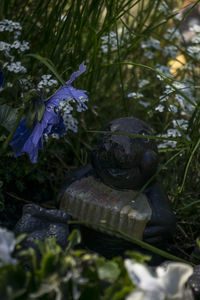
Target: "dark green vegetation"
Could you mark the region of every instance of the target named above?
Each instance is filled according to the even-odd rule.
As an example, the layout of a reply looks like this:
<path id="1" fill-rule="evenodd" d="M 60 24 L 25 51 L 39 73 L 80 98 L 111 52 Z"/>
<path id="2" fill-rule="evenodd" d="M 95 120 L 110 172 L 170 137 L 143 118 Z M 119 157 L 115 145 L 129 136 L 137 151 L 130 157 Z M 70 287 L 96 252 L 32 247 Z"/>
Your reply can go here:
<path id="1" fill-rule="evenodd" d="M 111 0 L 107 1 L 83 0 L 42 0 L 38 1 L 2 0 L 0 10 L 0 20 L 7 19 L 21 23 L 22 33 L 19 39 L 30 42 L 30 49 L 25 52 L 16 52 L 16 61 L 20 61 L 28 69 L 26 74 L 5 71 L 5 86 L 0 95 L 0 141 L 1 145 L 0 176 L 0 203 L 2 210 L 0 224 L 12 228 L 21 212 L 21 206 L 26 202 L 33 202 L 48 207 L 56 207 L 56 196 L 66 177 L 72 169 L 90 162 L 90 153 L 96 142 L 97 134 L 93 131 L 99 131 L 111 120 L 119 117 L 132 116 L 145 120 L 154 130 L 159 143 L 168 142 L 165 148 L 160 148 L 160 165 L 157 177 L 163 184 L 169 196 L 177 216 L 178 223 L 174 238 L 173 252 L 190 261 L 199 262 L 199 259 L 194 260 L 191 255 L 197 237 L 200 233 L 200 199 L 199 126 L 200 122 L 199 103 L 199 58 L 198 30 L 191 31 L 197 36 L 197 42 L 184 40 L 183 23 L 193 10 L 185 11 L 180 19 L 176 17 L 184 1 L 168 1 L 158 0 L 154 1 L 142 0 Z M 27 155 L 14 158 L 12 150 L 8 144 L 17 120 L 16 111 L 19 119 L 28 114 L 26 107 L 31 108 L 30 95 L 19 80 L 26 78 L 33 85 L 37 85 L 43 74 L 52 74 L 53 78 L 58 80 L 57 89 L 67 80 L 84 60 L 88 70 L 75 82 L 74 87 L 87 90 L 89 94 L 88 110 L 83 113 L 74 111 L 73 115 L 79 122 L 78 134 L 70 132 L 58 140 L 50 139 L 44 146 L 44 150 L 39 152 L 38 164 L 31 164 Z M 12 33 L 2 32 L 2 40 L 8 43 Z M 4 51 L 0 51 L 0 68 L 6 61 Z M 45 91 L 45 97 L 49 97 L 55 89 L 49 93 Z M 9 81 L 14 87 L 6 86 Z M 170 74 L 170 64 L 174 67 Z M 198 5 L 198 0 L 192 6 Z M 5 108 L 8 114 L 6 118 Z"/>

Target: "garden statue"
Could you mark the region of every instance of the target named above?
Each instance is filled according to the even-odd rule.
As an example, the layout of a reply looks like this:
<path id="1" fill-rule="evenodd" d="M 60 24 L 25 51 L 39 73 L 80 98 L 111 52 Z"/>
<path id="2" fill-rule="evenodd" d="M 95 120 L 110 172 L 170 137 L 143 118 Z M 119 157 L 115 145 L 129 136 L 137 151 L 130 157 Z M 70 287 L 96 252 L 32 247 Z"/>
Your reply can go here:
<path id="1" fill-rule="evenodd" d="M 92 153 L 92 164 L 78 169 L 70 176 L 59 196 L 59 209 L 48 210 L 37 205 L 29 204 L 24 206 L 23 215 L 16 225 L 15 230 L 16 234 L 27 232 L 29 236 L 25 239 L 24 246 L 36 247 L 33 240 L 43 240 L 47 237 L 55 236 L 57 241 L 63 248 L 67 247 L 69 232 L 76 225 L 68 225 L 68 220 L 76 220 L 82 224 L 78 226 L 82 235 L 82 246 L 99 253 L 108 258 L 123 254 L 127 250 L 137 249 L 135 244 L 128 242 L 119 235 L 119 231 L 142 240 L 160 248 L 165 247 L 172 237 L 176 225 L 175 216 L 170 206 L 169 200 L 161 186 L 154 178 L 157 169 L 158 161 L 157 148 L 154 140 L 147 137 L 152 134 L 148 125 L 143 121 L 133 118 L 120 118 L 109 123 L 100 136 L 96 146 Z M 198 300 L 200 293 L 200 267 L 196 266 L 193 274 L 188 281 L 188 285 L 193 291 Z M 161 262 L 160 257 L 153 255 L 152 264 L 156 265 Z"/>
<path id="2" fill-rule="evenodd" d="M 145 122 L 131 117 L 117 119 L 109 123 L 104 130 L 108 132 L 100 135 L 97 145 L 92 153 L 92 165 L 83 167 L 74 172 L 66 183 L 65 189 L 61 193 L 59 197 L 59 210 L 47 210 L 35 205 L 26 205 L 24 208 L 24 214 L 16 226 L 15 230 L 17 234 L 24 232 L 29 232 L 26 244 L 33 243 L 32 238 L 37 239 L 43 239 L 47 236 L 55 236 L 58 242 L 64 247 L 67 243 L 68 227 L 67 223 L 69 218 L 86 223 L 80 226 L 82 236 L 83 246 L 100 253 L 109 258 L 118 255 L 123 254 L 125 250 L 132 249 L 136 247 L 119 237 L 119 230 L 123 233 L 142 240 L 158 247 L 166 247 L 167 242 L 171 239 L 175 229 L 175 216 L 171 208 L 167 197 L 159 183 L 152 179 L 156 172 L 158 163 L 158 158 L 156 144 L 154 140 L 147 137 L 153 133 Z M 140 191 L 145 184 L 145 190 L 141 193 Z M 140 136 L 144 134 L 144 139 Z M 133 135 L 141 135 L 137 137 Z"/>

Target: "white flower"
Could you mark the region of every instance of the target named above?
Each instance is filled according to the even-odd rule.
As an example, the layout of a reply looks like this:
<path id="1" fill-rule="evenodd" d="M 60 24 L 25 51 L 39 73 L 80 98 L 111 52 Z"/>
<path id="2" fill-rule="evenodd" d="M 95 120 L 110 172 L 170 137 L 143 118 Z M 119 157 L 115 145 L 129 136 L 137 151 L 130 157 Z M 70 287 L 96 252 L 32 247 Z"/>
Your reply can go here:
<path id="1" fill-rule="evenodd" d="M 167 136 L 170 137 L 177 138 L 175 137 L 180 137 L 181 135 L 180 131 L 177 129 L 171 128 L 167 130 Z"/>
<path id="2" fill-rule="evenodd" d="M 16 49 L 20 48 L 21 44 L 20 41 L 16 40 L 15 40 L 11 46 L 11 48 L 15 48 Z"/>
<path id="3" fill-rule="evenodd" d="M 11 45 L 11 44 L 1 41 L 0 42 L 0 51 L 10 51 Z"/>
<path id="4" fill-rule="evenodd" d="M 140 100 L 139 103 L 146 108 L 147 107 L 150 105 L 150 104 L 151 103 Z"/>
<path id="5" fill-rule="evenodd" d="M 161 104 L 159 104 L 155 109 L 156 111 L 163 112 L 164 110 L 164 106 Z"/>
<path id="6" fill-rule="evenodd" d="M 149 40 L 145 41 L 142 41 L 141 44 L 141 48 L 153 48 L 157 50 L 160 50 L 160 41 L 155 39 L 152 37 L 150 37 Z"/>
<path id="7" fill-rule="evenodd" d="M 29 42 L 23 41 L 20 46 L 20 49 L 23 53 L 23 51 L 28 50 L 30 49 Z"/>
<path id="8" fill-rule="evenodd" d="M 190 26 L 189 30 L 192 32 L 199 34 L 200 34 L 200 25 L 196 24 L 192 24 L 194 25 Z"/>
<path id="9" fill-rule="evenodd" d="M 151 51 L 148 51 L 144 52 L 144 55 L 149 59 L 153 59 L 154 57 L 154 53 Z"/>
<path id="10" fill-rule="evenodd" d="M 44 87 L 48 87 L 46 86 L 52 87 L 50 86 L 57 85 L 58 83 L 58 81 L 53 79 L 49 79 L 53 76 L 50 74 L 46 74 L 48 75 L 44 75 L 40 76 L 42 77 L 42 80 L 38 83 L 37 87 L 38 89 L 42 89 Z M 48 88 L 46 90 L 47 92 L 50 91 Z"/>
<path id="11" fill-rule="evenodd" d="M 194 46 L 189 46 L 187 49 L 190 55 L 194 58 L 198 59 L 199 61 L 200 57 L 200 45 L 196 45 Z"/>
<path id="12" fill-rule="evenodd" d="M 171 104 L 169 106 L 169 111 L 171 111 L 175 113 L 179 112 L 178 111 L 178 109 L 175 105 Z"/>
<path id="13" fill-rule="evenodd" d="M 160 102 L 164 102 L 168 100 L 169 97 L 165 95 L 161 95 L 160 97 L 159 95 Z"/>
<path id="14" fill-rule="evenodd" d="M 200 36 L 196 36 L 190 40 L 192 41 L 191 42 L 195 44 L 199 44 L 200 42 Z"/>
<path id="15" fill-rule="evenodd" d="M 137 98 L 135 99 L 140 98 L 144 97 L 145 96 L 141 93 L 137 92 L 132 92 L 128 94 L 127 97 L 130 98 Z"/>
<path id="16" fill-rule="evenodd" d="M 156 70 L 162 73 L 162 76 L 166 75 L 167 76 L 171 77 L 170 68 L 170 67 L 163 65 L 157 64 L 156 66 Z"/>
<path id="17" fill-rule="evenodd" d="M 6 85 L 8 87 L 13 87 L 13 83 L 9 82 L 7 82 Z"/>
<path id="18" fill-rule="evenodd" d="M 162 2 L 161 2 L 158 8 L 159 11 L 164 13 L 166 16 L 169 12 L 169 8 L 167 4 L 168 3 Z M 156 4 L 157 6 L 157 3 Z"/>
<path id="19" fill-rule="evenodd" d="M 0 25 L 0 32 L 3 32 L 5 30 L 5 26 L 4 25 Z"/>
<path id="20" fill-rule="evenodd" d="M 21 73 L 26 73 L 27 71 L 27 69 L 23 66 L 22 66 L 20 61 L 16 61 L 18 62 L 13 62 L 10 64 L 6 63 L 2 66 L 5 67 L 6 67 L 8 71 L 16 73 L 23 72 Z"/>
<path id="21" fill-rule="evenodd" d="M 150 83 L 149 80 L 144 79 L 140 81 L 138 85 L 139 87 L 140 88 L 141 88 Z"/>
<path id="22" fill-rule="evenodd" d="M 78 132 L 78 121 L 70 114 L 65 114 L 67 115 L 63 115 L 64 122 L 66 126 L 66 130 L 70 130 L 76 133 Z"/>
<path id="23" fill-rule="evenodd" d="M 174 59 L 178 56 L 177 47 L 173 45 L 169 46 L 165 46 L 163 49 L 163 53 L 165 56 L 169 55 L 170 57 Z"/>
<path id="24" fill-rule="evenodd" d="M 0 266 L 2 266 L 8 264 L 13 264 L 17 262 L 16 259 L 12 258 L 11 255 L 15 247 L 15 241 L 14 234 L 6 229 L 2 228 L 0 228 Z"/>
<path id="25" fill-rule="evenodd" d="M 174 128 L 179 127 L 183 130 L 187 130 L 188 128 L 188 120 L 182 119 L 177 119 L 179 120 L 174 120 L 172 121 Z"/>
<path id="26" fill-rule="evenodd" d="M 185 284 L 193 272 L 193 268 L 188 265 L 183 263 L 173 262 L 169 263 L 166 267 L 160 266 L 156 268 L 154 274 L 151 269 L 130 259 L 125 259 L 125 266 L 132 281 L 136 287 L 126 299 L 127 300 L 193 300 L 192 292 L 186 294 Z"/>
<path id="27" fill-rule="evenodd" d="M 20 24 L 21 23 L 15 22 L 11 21 L 13 20 L 3 19 L 5 20 L 0 21 L 0 25 L 4 26 L 3 27 L 3 30 L 1 31 L 7 31 L 12 32 L 16 30 L 21 30 L 22 28 Z"/>
<path id="28" fill-rule="evenodd" d="M 118 47 L 118 43 L 120 43 L 120 38 L 119 34 L 117 37 L 117 34 L 113 31 L 109 32 L 105 36 L 101 37 L 102 42 L 101 49 L 103 53 L 107 53 L 109 48 L 116 51 Z"/>

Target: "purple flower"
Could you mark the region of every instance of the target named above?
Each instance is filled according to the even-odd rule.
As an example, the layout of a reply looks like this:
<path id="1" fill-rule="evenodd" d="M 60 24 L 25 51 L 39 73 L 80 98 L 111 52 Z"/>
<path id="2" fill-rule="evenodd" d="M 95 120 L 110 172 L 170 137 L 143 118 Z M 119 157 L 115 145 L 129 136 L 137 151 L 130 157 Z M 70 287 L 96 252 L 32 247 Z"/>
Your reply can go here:
<path id="1" fill-rule="evenodd" d="M 76 100 L 81 106 L 84 110 L 86 110 L 86 106 L 84 104 L 81 100 L 81 98 L 87 99 L 88 98 L 86 93 L 88 92 L 83 90 L 78 90 L 75 88 L 71 86 L 71 83 L 86 70 L 86 67 L 83 62 L 79 67 L 79 71 L 73 73 L 70 78 L 66 83 L 66 86 L 64 86 L 61 88 L 52 96 L 50 100 L 56 101 L 58 100 L 60 101 L 66 99 L 70 99 L 72 98 Z"/>
<path id="2" fill-rule="evenodd" d="M 36 163 L 38 156 L 38 149 L 43 149 L 43 135 L 49 135 L 55 133 L 61 135 L 66 133 L 66 128 L 60 111 L 59 110 L 59 104 L 62 100 L 74 98 L 82 107 L 84 110 L 84 104 L 81 100 L 82 98 L 87 99 L 86 91 L 76 89 L 71 86 L 71 83 L 87 69 L 83 62 L 79 67 L 79 71 L 72 73 L 70 80 L 66 82 L 66 86 L 61 87 L 49 100 L 45 102 L 45 109 L 44 114 L 41 121 L 36 120 L 36 123 L 32 131 L 28 128 L 26 123 L 26 119 L 23 119 L 20 123 L 16 131 L 10 144 L 12 147 L 16 157 L 20 156 L 24 152 L 28 153 L 29 156 L 32 163 Z"/>

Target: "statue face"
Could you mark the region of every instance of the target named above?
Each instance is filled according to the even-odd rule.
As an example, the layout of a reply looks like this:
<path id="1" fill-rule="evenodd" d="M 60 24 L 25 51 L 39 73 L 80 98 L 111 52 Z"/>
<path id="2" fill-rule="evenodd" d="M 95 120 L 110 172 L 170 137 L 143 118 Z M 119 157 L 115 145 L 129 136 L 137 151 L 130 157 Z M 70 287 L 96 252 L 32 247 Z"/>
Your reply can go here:
<path id="1" fill-rule="evenodd" d="M 145 139 L 119 135 L 103 134 L 100 137 L 96 147 L 93 151 L 92 156 L 92 163 L 97 173 L 104 183 L 113 187 L 120 189 L 140 189 L 155 172 L 157 168 L 158 161 L 157 154 L 157 148 L 154 140 L 145 138 Z M 144 135 L 152 135 L 152 132 L 146 123 L 140 120 L 133 118 L 120 118 L 109 123 L 104 130 L 105 131 L 117 132 Z"/>

